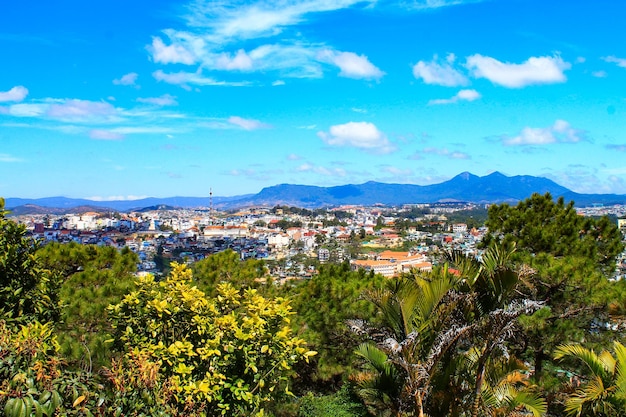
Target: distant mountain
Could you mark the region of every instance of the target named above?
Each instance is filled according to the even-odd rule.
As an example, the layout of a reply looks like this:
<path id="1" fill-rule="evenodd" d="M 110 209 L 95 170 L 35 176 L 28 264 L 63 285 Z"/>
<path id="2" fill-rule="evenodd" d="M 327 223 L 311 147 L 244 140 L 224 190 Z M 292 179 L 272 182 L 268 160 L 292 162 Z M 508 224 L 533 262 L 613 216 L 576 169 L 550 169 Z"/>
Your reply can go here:
<path id="1" fill-rule="evenodd" d="M 465 172 L 445 182 L 424 186 L 408 184 L 390 184 L 371 181 L 357 185 L 353 184 L 331 187 L 284 184 L 263 188 L 258 194 L 228 197 L 213 197 L 213 207 L 221 209 L 230 209 L 251 206 L 266 206 L 287 205 L 310 208 L 345 205 L 371 205 L 376 204 L 395 205 L 418 203 L 457 202 L 490 203 L 514 203 L 527 198 L 534 193 L 544 194 L 548 191 L 555 198 L 562 196 L 568 202 L 572 200 L 580 207 L 595 204 L 626 204 L 626 195 L 600 194 L 578 194 L 546 178 L 530 176 L 513 176 L 509 177 L 497 172 L 481 177 Z M 12 198 L 6 199 L 6 207 L 16 212 L 24 205 L 36 205 L 42 207 L 53 207 L 68 210 L 80 206 L 96 206 L 119 211 L 138 210 L 163 206 L 170 208 L 185 208 L 210 207 L 210 197 L 188 197 L 148 198 L 139 200 L 98 202 L 90 200 L 81 200 L 62 197 L 52 197 L 32 200 Z"/>

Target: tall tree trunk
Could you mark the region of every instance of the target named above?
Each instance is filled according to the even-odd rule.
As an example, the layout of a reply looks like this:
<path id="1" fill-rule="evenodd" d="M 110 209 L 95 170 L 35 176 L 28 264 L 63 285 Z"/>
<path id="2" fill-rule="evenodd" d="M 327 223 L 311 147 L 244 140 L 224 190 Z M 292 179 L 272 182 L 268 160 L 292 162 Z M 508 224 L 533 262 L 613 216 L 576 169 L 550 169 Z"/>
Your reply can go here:
<path id="1" fill-rule="evenodd" d="M 418 417 L 424 417 L 423 402 L 423 394 L 418 390 L 415 395 L 415 398 L 418 410 Z"/>
<path id="2" fill-rule="evenodd" d="M 534 375 L 536 382 L 540 382 L 543 368 L 543 363 L 545 356 L 543 350 L 543 346 L 540 341 L 536 347 L 535 346 L 534 353 Z"/>

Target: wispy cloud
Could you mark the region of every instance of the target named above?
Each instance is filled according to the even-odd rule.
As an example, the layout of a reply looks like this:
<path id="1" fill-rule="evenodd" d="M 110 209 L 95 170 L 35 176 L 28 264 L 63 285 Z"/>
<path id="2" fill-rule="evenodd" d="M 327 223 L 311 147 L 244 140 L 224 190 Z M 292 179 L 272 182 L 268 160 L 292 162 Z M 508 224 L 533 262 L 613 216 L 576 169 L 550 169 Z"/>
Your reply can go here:
<path id="1" fill-rule="evenodd" d="M 117 112 L 114 106 L 107 102 L 97 102 L 85 100 L 74 99 L 70 99 L 57 104 L 50 105 L 45 114 L 49 117 L 65 121 L 80 122 L 92 122 L 96 120 L 100 120 L 104 121 L 113 119 L 117 116 Z"/>
<path id="2" fill-rule="evenodd" d="M 463 152 L 457 151 L 451 151 L 446 148 L 427 147 L 420 152 L 423 154 L 432 154 L 444 157 L 451 159 L 470 159 L 469 155 Z"/>
<path id="3" fill-rule="evenodd" d="M 509 63 L 505 63 L 491 57 L 476 54 L 467 58 L 466 63 L 467 67 L 475 78 L 485 78 L 495 84 L 510 88 L 521 88 L 529 85 L 544 84 L 561 83 L 566 81 L 564 71 L 570 69 L 571 65 L 558 56 L 531 57 L 521 64 Z"/>
<path id="4" fill-rule="evenodd" d="M 113 84 L 117 85 L 132 86 L 138 87 L 136 83 L 138 77 L 138 73 L 132 72 L 124 75 L 118 79 L 113 79 Z"/>
<path id="5" fill-rule="evenodd" d="M 188 72 L 166 73 L 161 70 L 157 70 L 152 74 L 155 79 L 169 84 L 178 85 L 187 90 L 191 90 L 190 85 L 203 86 L 244 86 L 251 85 L 247 82 L 231 82 L 219 81 L 213 78 L 204 76 L 198 72 L 192 73 Z"/>
<path id="6" fill-rule="evenodd" d="M 97 140 L 121 140 L 125 137 L 122 134 L 108 130 L 98 129 L 94 129 L 89 132 L 89 138 Z"/>
<path id="7" fill-rule="evenodd" d="M 262 122 L 258 120 L 252 119 L 247 119 L 237 116 L 232 116 L 228 118 L 228 123 L 239 127 L 246 130 L 254 130 L 266 128 L 272 127 L 271 126 Z"/>
<path id="8" fill-rule="evenodd" d="M 476 90 L 470 89 L 463 89 L 465 90 L 460 90 L 457 94 L 452 97 L 448 99 L 434 99 L 429 101 L 427 104 L 432 105 L 453 104 L 462 101 L 474 101 L 481 98 L 481 95 Z"/>
<path id="9" fill-rule="evenodd" d="M 168 106 L 177 105 L 176 97 L 169 94 L 165 94 L 159 97 L 137 98 L 137 102 L 154 105 L 159 106 Z"/>
<path id="10" fill-rule="evenodd" d="M 564 120 L 556 120 L 552 126 L 541 128 L 525 127 L 516 137 L 510 137 L 506 136 L 502 137 L 503 144 L 508 146 L 529 145 L 543 145 L 557 143 L 576 143 L 587 139 L 586 133 L 582 130 L 572 128 L 568 122 Z"/>
<path id="11" fill-rule="evenodd" d="M 24 161 L 21 159 L 16 157 L 9 154 L 0 153 L 0 162 L 5 163 L 9 163 L 20 162 Z"/>
<path id="12" fill-rule="evenodd" d="M 5 92 L 0 92 L 0 102 L 19 102 L 23 101 L 28 94 L 28 89 L 23 86 L 16 86 Z"/>
<path id="13" fill-rule="evenodd" d="M 413 170 L 409 169 L 404 169 L 393 166 L 385 165 L 380 167 L 380 171 L 389 174 L 393 175 L 395 177 L 408 177 L 413 175 Z"/>
<path id="14" fill-rule="evenodd" d="M 452 87 L 457 86 L 467 85 L 469 82 L 466 76 L 453 67 L 456 58 L 454 54 L 448 54 L 446 58 L 445 62 L 440 60 L 436 54 L 431 62 L 420 61 L 413 66 L 413 75 L 418 79 L 422 79 L 425 84 L 432 84 Z"/>
<path id="15" fill-rule="evenodd" d="M 608 144 L 610 145 L 606 145 L 606 148 L 612 151 L 625 152 L 626 152 L 626 144 Z"/>
<path id="16" fill-rule="evenodd" d="M 112 196 L 98 196 L 86 197 L 86 199 L 96 201 L 130 201 L 144 199 L 149 197 L 145 195 L 138 196 L 136 195 L 114 195 Z"/>
<path id="17" fill-rule="evenodd" d="M 324 176 L 335 177 L 344 177 L 348 174 L 345 169 L 340 167 L 332 167 L 330 168 L 309 163 L 304 163 L 296 168 L 296 171 L 301 173 L 304 172 L 309 172 L 317 174 Z"/>
<path id="18" fill-rule="evenodd" d="M 359 4 L 375 2 L 372 0 L 281 0 L 277 1 L 267 0 L 256 1 L 251 3 L 245 3 L 235 0 L 225 0 L 217 2 L 208 0 L 196 0 L 189 7 L 190 12 L 187 16 L 188 26 L 197 30 L 202 29 L 206 32 L 206 40 L 216 43 L 220 43 L 280 35 L 287 28 L 304 22 L 307 15 L 343 9 Z"/>
<path id="19" fill-rule="evenodd" d="M 385 74 L 363 55 L 348 51 L 338 51 L 318 41 L 310 43 L 296 27 L 306 22 L 312 15 L 354 7 L 366 7 L 376 0 L 282 0 L 278 1 L 260 0 L 248 4 L 237 0 L 225 0 L 219 1 L 197 0 L 188 5 L 188 13 L 185 17 L 186 27 L 180 30 L 164 29 L 162 35 L 153 37 L 152 42 L 147 48 L 151 55 L 152 61 L 158 64 L 200 64 L 201 71 L 235 71 L 249 73 L 259 71 L 277 71 L 281 77 L 300 78 L 320 78 L 323 73 L 323 64 L 329 64 L 340 68 L 339 76 L 358 79 L 379 79 Z M 172 83 L 184 86 L 190 84 L 207 85 L 216 85 L 212 82 L 200 83 L 189 81 Z"/>
<path id="20" fill-rule="evenodd" d="M 602 58 L 605 62 L 612 63 L 614 63 L 620 67 L 625 68 L 626 68 L 626 59 L 624 58 L 619 58 L 615 56 L 607 56 Z"/>
<path id="21" fill-rule="evenodd" d="M 353 147 L 372 152 L 381 153 L 388 153 L 393 152 L 396 148 L 388 139 L 373 123 L 365 122 L 349 122 L 345 124 L 335 125 L 330 127 L 329 132 L 318 132 L 318 137 L 330 146 L 345 147 Z"/>
<path id="22" fill-rule="evenodd" d="M 479 3 L 485 0 L 408 0 L 401 3 L 404 7 L 415 10 L 434 9 L 459 5 L 475 3 Z"/>

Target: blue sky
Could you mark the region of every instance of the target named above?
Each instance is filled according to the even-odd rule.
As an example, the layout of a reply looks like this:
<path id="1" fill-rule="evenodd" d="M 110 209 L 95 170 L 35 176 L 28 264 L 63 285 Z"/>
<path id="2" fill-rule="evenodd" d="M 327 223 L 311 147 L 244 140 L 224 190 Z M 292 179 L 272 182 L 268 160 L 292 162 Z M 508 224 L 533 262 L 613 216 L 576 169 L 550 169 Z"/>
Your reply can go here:
<path id="1" fill-rule="evenodd" d="M 228 196 L 259 192 L 263 187 L 284 183 L 328 186 L 373 181 L 427 185 L 442 182 L 466 170 L 481 176 L 497 170 L 507 175 L 542 175 L 580 193 L 626 193 L 626 37 L 623 28 L 626 4 L 615 0 L 377 0 L 263 0 L 129 1 L 25 0 L 0 4 L 0 196 L 29 198 L 62 196 L 102 200 L 176 196 Z"/>

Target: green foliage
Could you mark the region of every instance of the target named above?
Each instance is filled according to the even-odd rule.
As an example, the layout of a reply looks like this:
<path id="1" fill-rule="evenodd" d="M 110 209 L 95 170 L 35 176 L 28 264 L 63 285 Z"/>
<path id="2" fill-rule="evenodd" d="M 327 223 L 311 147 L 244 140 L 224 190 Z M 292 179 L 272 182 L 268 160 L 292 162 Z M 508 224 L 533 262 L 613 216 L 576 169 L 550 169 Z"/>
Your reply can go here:
<path id="1" fill-rule="evenodd" d="M 42 324 L 36 321 L 11 329 L 4 321 L 0 321 L 0 407 L 6 417 L 43 416 L 50 417 L 59 415 L 85 416 L 102 415 L 98 410 L 104 403 L 104 394 L 103 387 L 95 384 L 90 374 L 71 372 L 64 368 L 63 362 L 58 354 L 59 346 L 53 333 L 53 327 L 50 323 Z"/>
<path id="2" fill-rule="evenodd" d="M 506 343 L 519 333 L 515 320 L 522 314 L 535 311 L 539 305 L 529 300 L 517 299 L 519 275 L 511 263 L 513 247 L 491 247 L 483 256 L 481 261 L 454 253 L 449 255 L 449 262 L 456 269 L 453 274 L 447 263 L 427 274 L 420 273 L 391 281 L 386 289 L 368 294 L 368 298 L 378 307 L 383 325 L 369 329 L 376 346 L 364 345 L 358 351 L 363 360 L 362 373 L 358 375 L 358 392 L 372 411 L 391 410 L 395 413 L 414 413 L 420 416 L 427 412 L 433 415 L 469 415 L 476 417 L 483 411 L 496 416 L 500 409 L 515 410 L 522 408 L 541 414 L 545 411 L 545 401 L 514 385 L 503 385 L 487 378 L 493 368 L 506 353 Z M 471 362 L 467 352 L 472 352 Z"/>
<path id="3" fill-rule="evenodd" d="M 100 247 L 93 245 L 81 245 L 76 243 L 64 244 L 52 243 L 40 249 L 37 253 L 38 259 L 50 268 L 61 272 L 65 278 L 60 291 L 61 309 L 60 321 L 56 327 L 62 355 L 73 362 L 81 362 L 86 369 L 97 368 L 110 363 L 111 352 L 105 341 L 111 338 L 112 329 L 108 317 L 107 308 L 109 304 L 119 303 L 126 294 L 134 289 L 134 273 L 136 269 L 137 257 L 133 252 L 127 249 L 120 251 L 111 247 Z"/>
<path id="4" fill-rule="evenodd" d="M 59 275 L 46 268 L 36 259 L 37 243 L 26 237 L 25 227 L 7 219 L 4 207 L 4 199 L 0 199 L 0 318 L 17 322 L 25 322 L 33 320 L 48 321 L 57 320 L 59 314 L 58 299 L 58 291 L 61 281 Z"/>
<path id="5" fill-rule="evenodd" d="M 260 288 L 267 284 L 271 284 L 266 266 L 263 260 L 249 259 L 242 261 L 238 253 L 229 249 L 225 251 L 214 254 L 201 261 L 194 263 L 191 267 L 198 286 L 205 293 L 210 296 L 215 296 L 219 284 L 227 282 L 238 288 Z"/>
<path id="6" fill-rule="evenodd" d="M 614 270 L 616 257 L 624 248 L 621 242 L 621 234 L 617 226 L 606 217 L 597 220 L 587 217 L 579 216 L 574 208 L 574 202 L 565 205 L 563 197 L 554 202 L 550 193 L 544 195 L 534 194 L 514 207 L 504 204 L 490 206 L 486 225 L 492 234 L 502 234 L 505 241 L 516 241 L 518 249 L 534 254 L 547 253 L 556 257 L 571 256 L 579 256 L 585 258 L 604 271 Z"/>
<path id="7" fill-rule="evenodd" d="M 520 354 L 533 363 L 536 379 L 555 377 L 556 367 L 548 362 L 552 360 L 554 348 L 561 343 L 575 343 L 585 340 L 606 345 L 614 336 L 595 327 L 595 323 L 609 321 L 608 313 L 623 310 L 621 306 L 615 304 L 615 300 L 625 300 L 624 285 L 608 282 L 608 274 L 614 270 L 616 257 L 623 249 L 619 229 L 606 217 L 594 219 L 577 215 L 573 201 L 566 205 L 562 197 L 554 201 L 550 194 L 535 194 L 513 207 L 504 204 L 490 206 L 487 224 L 492 235 L 485 238 L 486 242 L 498 239 L 517 243 L 518 253 L 516 259 L 528 265 L 522 292 L 530 298 L 544 303 L 544 308 L 531 317 L 522 319 L 526 335 L 525 342 L 520 345 L 528 348 Z"/>
<path id="8" fill-rule="evenodd" d="M 570 391 L 565 403 L 565 410 L 568 415 L 575 416 L 626 416 L 626 347 L 616 340 L 613 345 L 615 356 L 606 350 L 598 354 L 591 350 L 579 345 L 573 344 L 559 346 L 555 353 L 555 360 L 573 359 L 584 366 L 575 370 L 580 377 L 576 377 L 574 386 L 566 387 L 566 392 Z"/>
<path id="9" fill-rule="evenodd" d="M 365 417 L 369 415 L 363 406 L 351 393 L 348 385 L 344 385 L 339 391 L 330 395 L 320 396 L 315 396 L 310 393 L 300 399 L 297 417 Z"/>
<path id="10" fill-rule="evenodd" d="M 124 357 L 112 367 L 110 379 L 116 385 L 114 404 L 127 414 L 129 407 L 142 403 L 155 404 L 173 415 L 262 415 L 265 405 L 283 393 L 289 394 L 287 382 L 293 365 L 314 355 L 304 347 L 304 341 L 291 335 L 289 318 L 293 313 L 284 299 L 267 300 L 253 289 L 239 290 L 227 283 L 217 285 L 215 298 L 210 299 L 193 284 L 192 272 L 183 265 L 173 264 L 172 274 L 164 282 L 155 282 L 151 276 L 139 278 L 137 285 L 138 289 L 125 297 L 121 303 L 109 308 L 116 329 L 115 342 L 124 352 Z"/>
<path id="11" fill-rule="evenodd" d="M 365 273 L 363 270 L 351 271 L 348 262 L 339 265 L 329 264 L 321 266 L 317 275 L 296 285 L 293 290 L 294 298 L 294 308 L 297 313 L 294 321 L 302 335 L 319 353 L 317 370 L 314 379 L 329 380 L 342 377 L 351 366 L 353 360 L 352 353 L 363 339 L 351 331 L 345 321 L 353 319 L 374 320 L 375 307 L 362 298 L 363 292 L 382 287 L 385 279 L 378 275 Z"/>

